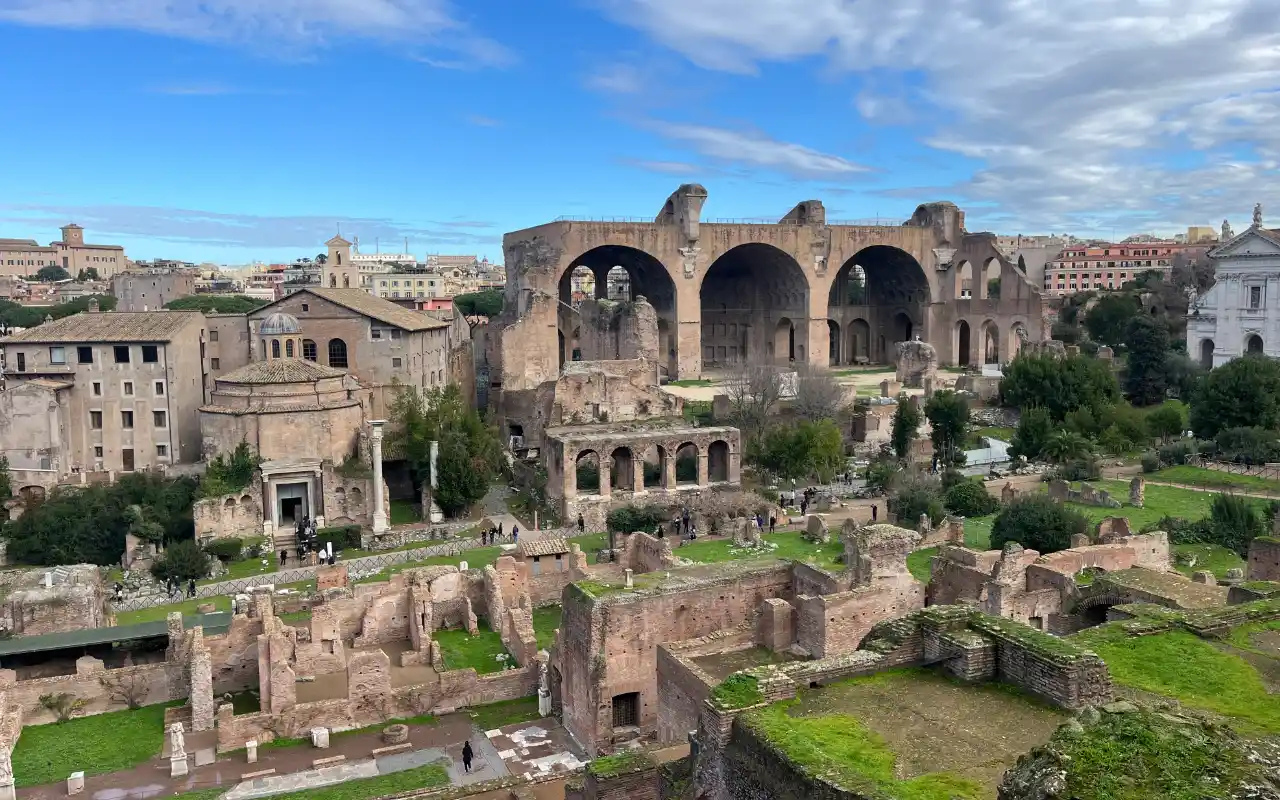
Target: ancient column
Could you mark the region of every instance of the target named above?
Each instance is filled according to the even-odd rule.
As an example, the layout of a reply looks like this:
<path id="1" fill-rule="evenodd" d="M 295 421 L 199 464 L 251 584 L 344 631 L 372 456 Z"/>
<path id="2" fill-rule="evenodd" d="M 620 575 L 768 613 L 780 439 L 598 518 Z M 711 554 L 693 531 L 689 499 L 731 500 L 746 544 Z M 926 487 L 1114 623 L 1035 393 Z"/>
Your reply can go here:
<path id="1" fill-rule="evenodd" d="M 697 485 L 701 487 L 705 487 L 709 485 L 708 459 L 708 451 L 704 448 L 699 448 L 697 455 Z"/>
<path id="2" fill-rule="evenodd" d="M 611 473 L 613 462 L 612 457 L 598 457 L 598 469 L 599 475 L 598 494 L 602 497 L 607 497 L 611 496 L 612 489 L 611 482 L 612 477 Z"/>
<path id="3" fill-rule="evenodd" d="M 16 797 L 15 784 L 12 768 L 10 750 L 12 745 L 3 743 L 0 747 L 0 800 L 12 800 Z"/>
<path id="4" fill-rule="evenodd" d="M 373 533 L 376 536 L 387 532 L 389 528 L 386 513 L 384 507 L 383 481 L 382 446 L 384 420 L 374 420 L 370 422 L 371 428 L 371 441 L 373 476 L 373 499 L 374 507 L 372 519 Z"/>

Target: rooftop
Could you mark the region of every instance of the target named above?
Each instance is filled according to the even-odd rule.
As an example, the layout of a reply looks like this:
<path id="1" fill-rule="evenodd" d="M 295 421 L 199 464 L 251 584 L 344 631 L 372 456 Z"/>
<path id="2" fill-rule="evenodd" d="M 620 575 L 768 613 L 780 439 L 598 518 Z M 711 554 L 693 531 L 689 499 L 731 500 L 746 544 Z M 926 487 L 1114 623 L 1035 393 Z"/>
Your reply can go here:
<path id="1" fill-rule="evenodd" d="M 527 538 L 520 541 L 517 546 L 517 550 L 520 555 L 526 557 L 535 557 L 569 553 L 569 545 L 563 537 L 551 537 L 547 536 L 532 540 Z"/>
<path id="2" fill-rule="evenodd" d="M 449 327 L 447 323 L 421 313 L 407 309 L 388 300 L 377 297 L 361 289 L 329 289 L 309 287 L 301 290 L 381 322 L 409 331 L 421 331 Z"/>
<path id="3" fill-rule="evenodd" d="M 341 377 L 347 374 L 345 370 L 331 367 L 307 360 L 294 358 L 286 358 L 254 362 L 217 378 L 217 383 L 265 384 L 288 383 L 306 383 L 321 380 Z"/>
<path id="4" fill-rule="evenodd" d="M 548 438 L 561 441 L 584 442 L 609 442 L 632 438 L 641 438 L 647 436 L 660 436 L 664 438 L 681 437 L 722 436 L 737 436 L 738 429 L 726 426 L 716 426 L 698 427 L 684 423 L 668 424 L 656 421 L 628 423 L 615 423 L 607 425 L 567 426 L 549 428 L 544 432 Z"/>
<path id="5" fill-rule="evenodd" d="M 203 315 L 195 311 L 148 311 L 144 312 L 121 312 L 81 313 L 48 322 L 0 340 L 0 343 L 40 343 L 53 342 L 64 343 L 167 342 L 189 325 L 202 323 Z"/>
<path id="6" fill-rule="evenodd" d="M 71 631 L 29 636 L 18 636 L 0 641 L 0 657 L 20 654 L 73 648 L 139 639 L 167 636 L 167 620 L 156 620 L 139 624 Z M 188 629 L 201 625 L 206 635 L 216 635 L 224 632 L 229 628 L 232 616 L 231 612 L 216 612 L 207 614 L 183 615 L 183 626 Z"/>

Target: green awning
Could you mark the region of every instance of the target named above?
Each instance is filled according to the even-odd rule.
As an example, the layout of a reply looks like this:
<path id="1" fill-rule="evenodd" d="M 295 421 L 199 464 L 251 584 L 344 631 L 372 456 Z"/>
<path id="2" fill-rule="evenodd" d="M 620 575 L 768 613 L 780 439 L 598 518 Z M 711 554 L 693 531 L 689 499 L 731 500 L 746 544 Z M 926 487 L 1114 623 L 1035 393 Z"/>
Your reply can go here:
<path id="1" fill-rule="evenodd" d="M 168 636 L 167 619 L 136 624 L 25 636 L 17 636 L 0 641 L 0 658 L 19 654 L 77 648 L 123 641 Z M 225 633 L 229 628 L 232 616 L 231 612 L 223 612 L 184 615 L 183 622 L 186 629 L 202 626 L 206 635 Z"/>

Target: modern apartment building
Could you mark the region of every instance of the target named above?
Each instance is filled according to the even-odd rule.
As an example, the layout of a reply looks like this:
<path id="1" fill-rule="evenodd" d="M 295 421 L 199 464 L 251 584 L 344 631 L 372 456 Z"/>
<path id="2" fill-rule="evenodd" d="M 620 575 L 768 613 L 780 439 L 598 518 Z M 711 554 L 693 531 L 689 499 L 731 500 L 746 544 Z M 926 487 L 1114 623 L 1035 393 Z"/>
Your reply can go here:
<path id="1" fill-rule="evenodd" d="M 1067 246 L 1044 266 L 1043 291 L 1045 295 L 1069 295 L 1080 291 L 1117 289 L 1143 272 L 1151 270 L 1160 271 L 1167 277 L 1175 257 L 1188 247 L 1171 241 L 1113 243 L 1097 242 Z"/>
<path id="2" fill-rule="evenodd" d="M 0 239 L 0 275 L 21 277 L 37 273 L 41 267 L 60 266 L 74 278 L 83 270 L 94 268 L 101 279 L 107 279 L 128 266 L 123 247 L 116 245 L 86 244 L 84 240 L 84 229 L 76 223 L 61 227 L 62 239 L 43 246 L 30 239 Z"/>

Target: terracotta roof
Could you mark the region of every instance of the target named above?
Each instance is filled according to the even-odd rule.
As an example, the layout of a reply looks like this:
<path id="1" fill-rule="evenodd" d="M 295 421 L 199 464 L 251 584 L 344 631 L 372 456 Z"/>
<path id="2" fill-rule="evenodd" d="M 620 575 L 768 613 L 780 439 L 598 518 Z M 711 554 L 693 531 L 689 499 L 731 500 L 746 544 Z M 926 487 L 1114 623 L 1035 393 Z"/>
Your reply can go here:
<path id="1" fill-rule="evenodd" d="M 0 343 L 89 342 L 167 342 L 188 325 L 202 323 L 203 315 L 195 311 L 148 311 L 144 312 L 122 312 L 80 313 L 42 324 L 6 338 L 0 339 Z"/>
<path id="2" fill-rule="evenodd" d="M 388 300 L 377 297 L 361 289 L 341 289 L 307 288 L 300 291 L 309 293 L 381 322 L 409 331 L 418 331 L 448 327 L 449 323 L 435 319 L 425 314 L 407 309 Z"/>
<path id="3" fill-rule="evenodd" d="M 570 549 L 565 539 L 561 537 L 544 536 L 537 539 L 526 539 L 518 542 L 518 551 L 521 556 L 528 557 L 555 555 L 568 553 Z"/>
<path id="4" fill-rule="evenodd" d="M 340 377 L 348 373 L 344 370 L 331 367 L 307 360 L 294 358 L 285 358 L 272 360 L 254 362 L 216 378 L 219 383 L 264 384 L 281 383 L 302 383 Z"/>

